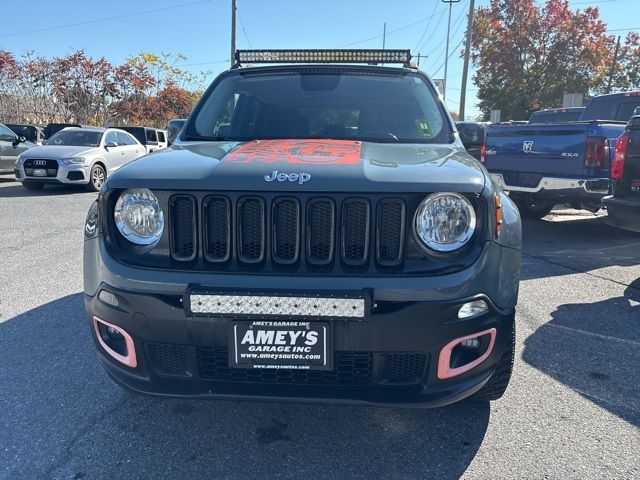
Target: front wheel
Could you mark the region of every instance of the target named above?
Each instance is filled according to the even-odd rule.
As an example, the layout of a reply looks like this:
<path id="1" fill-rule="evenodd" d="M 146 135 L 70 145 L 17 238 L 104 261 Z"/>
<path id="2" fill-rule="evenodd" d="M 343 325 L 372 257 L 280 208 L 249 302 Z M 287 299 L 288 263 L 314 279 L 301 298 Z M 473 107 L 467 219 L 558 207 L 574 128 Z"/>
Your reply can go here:
<path id="1" fill-rule="evenodd" d="M 539 220 L 546 216 L 550 213 L 554 206 L 554 204 L 542 203 L 538 201 L 531 199 L 518 199 L 516 203 L 522 217 L 531 219 L 535 219 Z"/>
<path id="2" fill-rule="evenodd" d="M 99 192 L 103 185 L 106 178 L 106 174 L 105 170 L 103 166 L 99 164 L 96 164 L 92 167 L 90 175 L 90 179 L 88 187 L 91 191 Z"/>
<path id="3" fill-rule="evenodd" d="M 512 336 L 511 349 L 502 356 L 493 374 L 488 382 L 476 393 L 472 397 L 474 400 L 483 402 L 496 400 L 502 397 L 506 390 L 511 378 L 514 362 L 516 337 L 515 332 L 515 323 L 514 325 Z"/>

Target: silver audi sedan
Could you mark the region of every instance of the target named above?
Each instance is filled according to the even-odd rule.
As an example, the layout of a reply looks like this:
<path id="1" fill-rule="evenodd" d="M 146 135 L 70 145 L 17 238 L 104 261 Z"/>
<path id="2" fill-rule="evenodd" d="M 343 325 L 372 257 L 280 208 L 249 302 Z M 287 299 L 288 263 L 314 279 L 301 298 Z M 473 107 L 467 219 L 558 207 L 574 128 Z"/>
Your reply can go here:
<path id="1" fill-rule="evenodd" d="M 146 154 L 146 149 L 131 135 L 123 130 L 94 127 L 67 127 L 49 138 L 43 146 L 32 148 L 19 155 L 14 167 L 16 179 L 18 179 L 27 190 L 38 190 L 49 184 L 87 185 L 90 190 L 97 191 L 101 189 L 106 177 L 124 165 Z"/>

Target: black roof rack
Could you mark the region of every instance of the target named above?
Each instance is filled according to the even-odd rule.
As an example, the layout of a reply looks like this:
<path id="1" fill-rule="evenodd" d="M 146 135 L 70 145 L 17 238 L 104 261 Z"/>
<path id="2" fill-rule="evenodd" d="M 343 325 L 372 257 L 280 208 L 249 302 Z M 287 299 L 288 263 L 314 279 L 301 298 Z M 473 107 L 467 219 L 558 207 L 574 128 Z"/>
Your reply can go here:
<path id="1" fill-rule="evenodd" d="M 361 63 L 377 65 L 383 63 L 399 63 L 406 67 L 412 68 L 410 50 L 392 49 L 279 49 L 277 50 L 237 50 L 235 54 L 236 63 L 235 67 L 248 64 L 319 63 L 328 63 L 332 64 L 343 63 Z"/>

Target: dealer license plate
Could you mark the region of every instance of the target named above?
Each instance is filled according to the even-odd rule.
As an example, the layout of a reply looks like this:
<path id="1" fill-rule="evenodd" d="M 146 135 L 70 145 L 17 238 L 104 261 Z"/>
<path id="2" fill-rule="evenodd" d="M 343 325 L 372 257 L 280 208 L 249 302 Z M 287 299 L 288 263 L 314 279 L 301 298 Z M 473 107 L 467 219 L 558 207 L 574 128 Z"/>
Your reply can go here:
<path id="1" fill-rule="evenodd" d="M 331 327 L 330 322 L 316 322 L 277 320 L 258 320 L 254 321 L 230 321 L 230 349 L 229 362 L 231 368 L 272 369 L 320 370 L 331 370 L 333 366 Z"/>
<path id="2" fill-rule="evenodd" d="M 46 173 L 46 169 L 34 169 L 33 171 L 33 175 L 36 176 L 46 176 L 47 172 Z"/>

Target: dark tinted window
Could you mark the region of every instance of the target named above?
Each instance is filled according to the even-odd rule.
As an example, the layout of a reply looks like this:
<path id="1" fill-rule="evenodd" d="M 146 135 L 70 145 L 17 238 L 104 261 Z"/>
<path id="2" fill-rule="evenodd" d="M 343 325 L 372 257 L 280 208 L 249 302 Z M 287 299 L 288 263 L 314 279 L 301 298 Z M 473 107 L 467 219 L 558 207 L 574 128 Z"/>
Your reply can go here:
<path id="1" fill-rule="evenodd" d="M 116 132 L 117 139 L 117 143 L 120 145 L 135 145 L 136 143 L 134 139 L 129 134 L 122 132 Z"/>
<path id="2" fill-rule="evenodd" d="M 640 97 L 633 97 L 633 100 L 629 100 L 622 103 L 620 105 L 617 113 L 616 120 L 627 121 L 634 115 L 636 108 L 640 107 Z"/>
<path id="3" fill-rule="evenodd" d="M 38 130 L 35 126 L 12 124 L 5 125 L 14 132 L 18 136 L 23 136 L 27 141 L 34 142 L 38 141 Z"/>
<path id="4" fill-rule="evenodd" d="M 561 111 L 556 111 L 536 112 L 532 114 L 530 118 L 529 123 L 538 123 L 536 124 L 548 123 L 574 122 L 579 120 L 582 114 L 582 110 L 572 110 L 563 112 Z"/>
<path id="5" fill-rule="evenodd" d="M 57 145 L 80 146 L 96 147 L 99 146 L 103 133 L 103 132 L 83 130 L 62 130 L 57 133 L 47 140 L 47 145 Z"/>
<path id="6" fill-rule="evenodd" d="M 146 137 L 147 143 L 157 143 L 157 135 L 155 130 L 151 129 L 147 129 L 146 132 Z"/>
<path id="7" fill-rule="evenodd" d="M 15 140 L 16 136 L 14 132 L 8 128 L 3 125 L 0 124 L 0 141 L 7 141 L 11 142 Z"/>
<path id="8" fill-rule="evenodd" d="M 628 121 L 633 114 L 636 107 L 640 106 L 640 96 L 632 96 L 628 97 L 620 96 L 604 97 L 594 99 L 587 107 L 583 120 L 609 120 Z"/>
<path id="9" fill-rule="evenodd" d="M 187 139 L 236 140 L 296 138 L 326 138 L 385 142 L 422 143 L 449 143 L 452 137 L 449 122 L 434 90 L 421 75 L 404 72 L 397 74 L 389 72 L 330 71 L 301 69 L 293 72 L 263 72 L 224 77 L 201 103 L 187 126 Z"/>
<path id="10" fill-rule="evenodd" d="M 160 131 L 157 131 L 158 142 L 163 143 L 167 142 L 166 141 L 164 132 Z"/>

